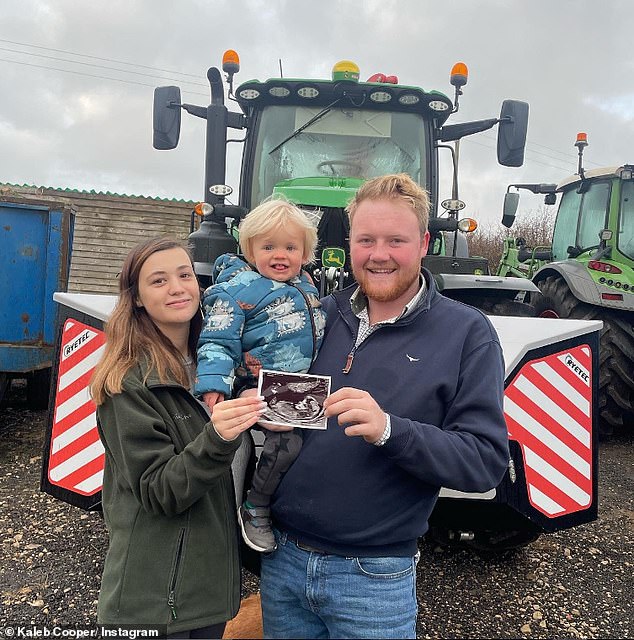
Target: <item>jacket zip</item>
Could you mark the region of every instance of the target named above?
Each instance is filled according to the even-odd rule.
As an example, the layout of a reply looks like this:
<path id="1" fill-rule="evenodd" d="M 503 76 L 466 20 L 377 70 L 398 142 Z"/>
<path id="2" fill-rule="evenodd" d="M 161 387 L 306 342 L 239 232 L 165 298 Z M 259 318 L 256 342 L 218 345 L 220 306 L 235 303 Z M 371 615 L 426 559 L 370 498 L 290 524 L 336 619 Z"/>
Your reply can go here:
<path id="1" fill-rule="evenodd" d="M 173 573 L 172 574 L 172 578 L 169 586 L 168 603 L 171 613 L 172 619 L 176 621 L 177 617 L 175 602 L 175 591 L 180 565 L 182 558 L 184 543 L 184 539 L 186 530 L 183 527 L 180 531 L 177 546 L 177 550 Z"/>
<path id="2" fill-rule="evenodd" d="M 348 374 L 352 366 L 354 357 L 356 351 L 356 347 L 353 347 L 353 348 L 350 352 L 347 357 L 346 363 L 342 371 L 344 374 Z"/>
<path id="3" fill-rule="evenodd" d="M 359 344 L 354 344 L 346 359 L 346 363 L 342 371 L 344 374 L 348 374 L 351 369 L 355 355 L 358 349 L 370 339 L 370 337 L 382 329 L 385 325 L 380 325 L 373 331 L 368 334 Z M 343 320 L 350 328 L 353 334 L 354 339 L 356 343 L 358 332 L 358 327 L 355 334 L 354 329 L 347 320 L 341 310 L 338 310 Z"/>
<path id="4" fill-rule="evenodd" d="M 312 341 L 312 350 L 311 365 L 315 360 L 317 347 L 316 330 L 315 322 L 312 309 L 312 306 L 308 297 L 302 289 L 298 286 L 292 283 L 287 283 L 295 288 L 302 296 L 305 302 L 311 325 Z"/>

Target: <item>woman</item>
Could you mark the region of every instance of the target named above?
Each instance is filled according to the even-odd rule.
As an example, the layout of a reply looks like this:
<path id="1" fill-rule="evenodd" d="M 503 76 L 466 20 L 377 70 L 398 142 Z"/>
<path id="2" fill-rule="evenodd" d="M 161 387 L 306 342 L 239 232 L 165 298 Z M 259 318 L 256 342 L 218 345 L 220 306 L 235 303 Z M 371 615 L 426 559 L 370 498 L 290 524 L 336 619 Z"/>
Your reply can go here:
<path id="1" fill-rule="evenodd" d="M 135 624 L 160 628 L 172 638 L 221 638 L 226 621 L 236 615 L 240 600 L 240 577 L 235 502 L 230 471 L 232 459 L 241 442 L 241 433 L 256 423 L 265 405 L 259 398 L 250 397 L 217 403 L 209 420 L 205 409 L 191 394 L 197 340 L 201 325 L 200 292 L 190 256 L 177 240 L 156 237 L 132 248 L 121 270 L 119 301 L 106 326 L 107 346 L 90 386 L 97 408 L 98 430 L 106 451 L 102 499 L 110 543 L 105 561 L 98 607 L 98 623 L 117 626 Z"/>

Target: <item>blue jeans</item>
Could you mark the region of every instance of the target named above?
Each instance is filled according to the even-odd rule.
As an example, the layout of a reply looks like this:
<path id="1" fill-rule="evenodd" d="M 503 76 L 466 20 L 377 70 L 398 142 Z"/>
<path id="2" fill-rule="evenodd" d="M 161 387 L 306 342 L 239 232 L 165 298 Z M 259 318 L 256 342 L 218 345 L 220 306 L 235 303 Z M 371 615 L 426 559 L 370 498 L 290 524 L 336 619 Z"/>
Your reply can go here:
<path id="1" fill-rule="evenodd" d="M 307 551 L 300 548 L 282 532 L 275 531 L 278 547 L 274 553 L 263 555 L 260 582 L 265 638 L 415 638 L 417 606 L 416 591 L 416 566 L 418 555 L 414 557 L 346 557 Z"/>

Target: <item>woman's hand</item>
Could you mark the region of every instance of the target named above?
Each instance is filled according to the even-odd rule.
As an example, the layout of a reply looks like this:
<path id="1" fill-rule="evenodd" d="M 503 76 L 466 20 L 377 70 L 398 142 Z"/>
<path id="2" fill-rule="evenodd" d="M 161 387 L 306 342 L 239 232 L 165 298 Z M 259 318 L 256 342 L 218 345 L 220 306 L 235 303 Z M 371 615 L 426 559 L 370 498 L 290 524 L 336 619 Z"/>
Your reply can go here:
<path id="1" fill-rule="evenodd" d="M 229 441 L 234 440 L 244 431 L 256 424 L 266 407 L 261 396 L 248 396 L 220 402 L 213 406 L 211 420 L 215 430 L 222 439 Z"/>
<path id="2" fill-rule="evenodd" d="M 274 432 L 284 432 L 293 430 L 294 427 L 290 426 L 284 426 L 278 425 L 268 424 L 266 425 L 260 425 L 260 429 L 265 429 Z M 255 388 L 245 389 L 245 390 L 240 393 L 240 398 L 244 398 L 257 396 L 257 391 Z"/>

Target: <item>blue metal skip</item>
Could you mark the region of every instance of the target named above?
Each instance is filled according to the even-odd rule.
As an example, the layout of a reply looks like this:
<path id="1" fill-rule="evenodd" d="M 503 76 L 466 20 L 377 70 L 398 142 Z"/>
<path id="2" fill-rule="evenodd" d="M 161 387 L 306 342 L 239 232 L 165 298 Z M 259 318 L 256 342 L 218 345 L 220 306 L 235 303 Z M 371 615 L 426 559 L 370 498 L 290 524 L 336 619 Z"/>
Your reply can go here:
<path id="1" fill-rule="evenodd" d="M 55 336 L 55 308 L 53 293 L 67 288 L 74 221 L 74 214 L 68 206 L 51 203 L 34 203 L 30 201 L 8 201 L 3 197 L 0 201 L 0 373 L 19 374 L 48 367 L 52 365 Z"/>

